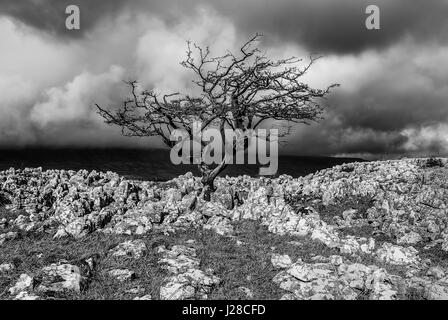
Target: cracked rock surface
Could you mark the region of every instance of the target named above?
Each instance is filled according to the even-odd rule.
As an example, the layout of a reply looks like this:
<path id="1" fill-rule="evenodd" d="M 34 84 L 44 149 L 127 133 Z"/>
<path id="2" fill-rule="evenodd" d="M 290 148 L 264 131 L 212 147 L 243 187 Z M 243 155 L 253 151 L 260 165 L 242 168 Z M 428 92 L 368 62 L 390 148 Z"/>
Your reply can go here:
<path id="1" fill-rule="evenodd" d="M 312 252 L 310 257 L 293 257 L 272 246 L 271 267 L 276 273 L 269 279 L 282 290 L 282 299 L 399 299 L 403 291 L 416 293 L 426 299 L 447 299 L 448 245 L 448 159 L 404 159 L 345 164 L 297 178 L 283 175 L 277 178 L 218 177 L 215 182 L 216 190 L 209 203 L 201 199 L 201 180 L 189 173 L 166 182 L 136 181 L 126 179 L 112 172 L 57 170 L 43 170 L 39 168 L 11 169 L 0 172 L 0 195 L 6 205 L 0 210 L 0 251 L 30 237 L 50 236 L 55 241 L 80 241 L 97 234 L 116 238 L 112 246 L 101 248 L 103 259 L 129 259 L 129 269 L 116 264 L 107 269 L 110 277 L 125 283 L 143 271 L 135 269 L 132 264 L 145 259 L 158 259 L 155 264 L 166 272 L 160 287 L 149 294 L 145 291 L 133 293 L 132 299 L 156 297 L 160 293 L 160 299 L 206 299 L 221 282 L 222 275 L 203 267 L 194 242 L 171 245 L 152 243 L 152 236 L 161 234 L 168 236 L 188 229 L 215 233 L 224 239 L 233 238 L 241 249 L 255 244 L 238 238 L 238 225 L 248 221 L 256 223 L 274 236 L 291 238 L 288 243 L 297 244 L 297 252 L 304 243 L 318 243 L 324 252 Z M 96 267 L 94 261 L 80 263 L 64 258 L 42 262 L 36 270 L 21 270 L 20 263 L 0 254 L 0 278 L 9 280 L 6 293 L 13 299 L 43 299 L 66 291 L 81 293 L 89 288 Z M 242 285 L 235 285 L 247 297 L 256 297 L 256 293 Z"/>
<path id="2" fill-rule="evenodd" d="M 166 279 L 166 283 L 160 288 L 160 297 L 162 300 L 207 299 L 207 295 L 215 285 L 219 284 L 220 280 L 217 276 L 213 275 L 213 270 L 209 270 L 203 271 L 199 269 L 200 261 L 196 256 L 196 251 L 194 248 L 185 246 L 174 246 L 168 250 L 162 246 L 158 248 L 158 252 L 162 257 L 160 261 L 164 268 L 168 270 L 171 275 Z"/>

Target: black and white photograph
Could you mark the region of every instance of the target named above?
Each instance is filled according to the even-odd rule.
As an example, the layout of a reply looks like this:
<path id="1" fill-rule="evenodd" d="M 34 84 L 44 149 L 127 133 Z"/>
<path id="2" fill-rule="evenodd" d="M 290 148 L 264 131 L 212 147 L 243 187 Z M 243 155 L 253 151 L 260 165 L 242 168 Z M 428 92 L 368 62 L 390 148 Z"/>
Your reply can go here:
<path id="1" fill-rule="evenodd" d="M 274 316 L 273 305 L 297 309 L 307 300 L 448 300 L 448 0 L 127 0 L 0 0 L 0 301 L 9 300 L 147 300 L 131 303 L 156 307 L 159 303 L 179 318 L 244 316 L 248 318 Z"/>

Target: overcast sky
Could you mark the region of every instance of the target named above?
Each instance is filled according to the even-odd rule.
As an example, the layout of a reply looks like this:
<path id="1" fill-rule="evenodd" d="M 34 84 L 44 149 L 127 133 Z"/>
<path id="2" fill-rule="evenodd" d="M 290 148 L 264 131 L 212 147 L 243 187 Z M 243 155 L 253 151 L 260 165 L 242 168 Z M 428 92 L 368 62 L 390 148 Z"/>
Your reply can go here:
<path id="1" fill-rule="evenodd" d="M 373 158 L 422 155 L 448 155 L 448 0 L 278 0 L 274 1 L 264 0 L 76 0 L 0 0 L 0 145 L 4 147 L 39 145 L 66 146 L 137 146 L 161 145 L 156 141 L 120 137 L 119 130 L 105 126 L 92 107 L 94 103 L 117 106 L 125 93 L 122 79 L 138 79 L 146 88 L 155 88 L 162 92 L 188 91 L 191 80 L 179 64 L 184 57 L 186 39 L 209 46 L 218 54 L 227 49 L 234 50 L 256 32 L 264 34 L 263 47 L 271 57 L 302 56 L 306 58 L 311 52 L 325 55 L 310 71 L 305 80 L 317 88 L 333 83 L 342 84 L 329 96 L 325 120 L 317 124 L 296 128 L 283 151 L 289 153 L 323 155 L 359 155 Z M 81 12 L 81 30 L 68 31 L 65 27 L 65 7 L 71 3 L 79 5 Z M 364 9 L 371 4 L 377 5 L 381 11 L 381 30 L 366 31 Z"/>

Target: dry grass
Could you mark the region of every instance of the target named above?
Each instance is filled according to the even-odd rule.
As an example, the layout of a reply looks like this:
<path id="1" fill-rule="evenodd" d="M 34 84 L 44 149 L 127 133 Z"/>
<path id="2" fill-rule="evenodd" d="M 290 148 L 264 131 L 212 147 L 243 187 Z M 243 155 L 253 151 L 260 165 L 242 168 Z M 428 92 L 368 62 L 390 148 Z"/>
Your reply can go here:
<path id="1" fill-rule="evenodd" d="M 145 294 L 150 294 L 158 300 L 160 287 L 167 276 L 166 272 L 158 263 L 157 247 L 161 245 L 168 247 L 178 244 L 185 244 L 187 240 L 195 240 L 194 246 L 201 263 L 200 268 L 204 270 L 210 267 L 222 281 L 214 288 L 209 296 L 210 299 L 249 299 L 238 287 L 244 286 L 252 291 L 255 299 L 278 299 L 284 292 L 271 280 L 279 271 L 274 269 L 270 261 L 273 252 L 290 255 L 294 260 L 300 257 L 306 261 L 318 252 L 324 256 L 338 253 L 318 242 L 305 238 L 274 235 L 256 221 L 248 221 L 235 224 L 235 235 L 231 237 L 221 236 L 210 230 L 196 229 L 189 229 L 166 235 L 154 232 L 141 236 L 131 236 L 104 234 L 96 232 L 80 239 L 71 238 L 53 239 L 50 234 L 42 233 L 23 234 L 19 239 L 5 242 L 1 247 L 0 256 L 0 263 L 12 263 L 16 267 L 11 271 L 0 275 L 0 299 L 12 298 L 7 291 L 15 282 L 22 273 L 37 276 L 42 267 L 65 259 L 73 264 L 80 265 L 86 257 L 97 256 L 97 267 L 86 289 L 80 293 L 65 292 L 45 298 L 50 299 L 132 299 L 136 294 L 125 293 L 128 289 L 139 287 L 143 289 Z M 148 250 L 139 260 L 128 257 L 114 257 L 108 254 L 109 250 L 121 242 L 138 238 L 146 242 Z M 116 268 L 124 268 L 134 271 L 137 277 L 134 281 L 120 282 L 108 276 L 106 272 Z M 242 241 L 241 245 L 237 245 L 237 240 Z"/>

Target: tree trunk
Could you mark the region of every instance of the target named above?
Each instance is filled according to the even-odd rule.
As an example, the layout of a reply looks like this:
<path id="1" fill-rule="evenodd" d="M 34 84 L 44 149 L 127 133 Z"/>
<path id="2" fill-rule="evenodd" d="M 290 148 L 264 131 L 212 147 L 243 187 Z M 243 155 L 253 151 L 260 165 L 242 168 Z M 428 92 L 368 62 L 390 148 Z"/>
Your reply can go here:
<path id="1" fill-rule="evenodd" d="M 203 186 L 203 193 L 202 191 L 203 196 L 203 200 L 209 202 L 211 199 L 211 194 L 215 191 L 214 184 L 214 178 L 213 180 L 209 177 L 204 179 L 204 176 L 202 180 Z"/>
<path id="2" fill-rule="evenodd" d="M 201 181 L 203 185 L 203 190 L 202 192 L 203 196 L 203 200 L 208 201 L 212 200 L 211 199 L 211 195 L 216 189 L 214 185 L 214 181 L 217 176 L 225 169 L 227 165 L 225 160 L 223 160 L 217 167 L 212 170 L 207 164 L 203 163 L 199 164 L 199 169 L 202 175 Z"/>

